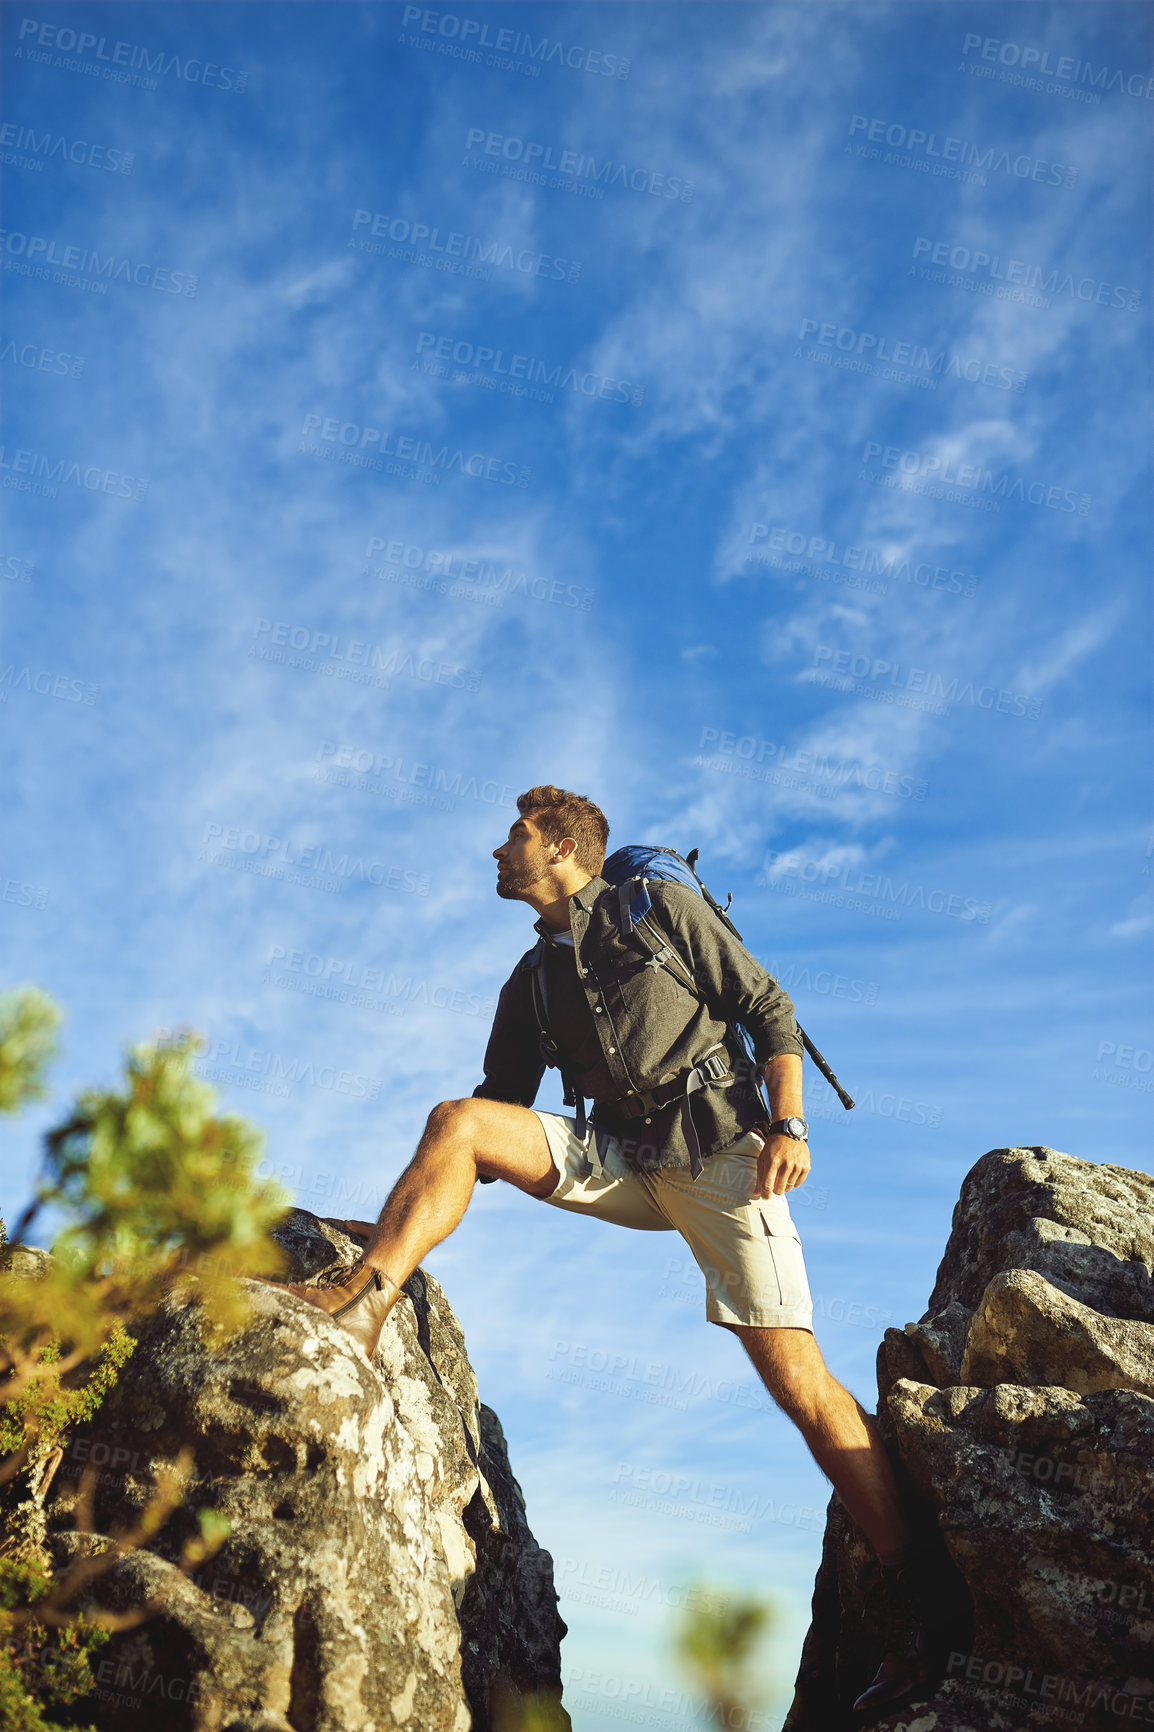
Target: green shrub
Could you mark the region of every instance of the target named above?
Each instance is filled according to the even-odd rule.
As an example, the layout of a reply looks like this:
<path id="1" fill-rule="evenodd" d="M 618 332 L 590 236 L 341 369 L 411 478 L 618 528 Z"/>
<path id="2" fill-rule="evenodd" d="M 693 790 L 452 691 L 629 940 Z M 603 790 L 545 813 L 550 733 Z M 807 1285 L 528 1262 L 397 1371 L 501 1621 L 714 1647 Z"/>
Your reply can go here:
<path id="1" fill-rule="evenodd" d="M 20 1240 L 43 1209 L 63 1218 L 49 1255 L 17 1251 L 0 1228 L 0 1494 L 9 1509 L 7 1556 L 0 1558 L 0 1732 L 47 1732 L 80 1724 L 69 1707 L 93 1689 L 89 1659 L 120 1620 L 93 1607 L 78 1612 L 75 1603 L 124 1549 L 147 1542 L 182 1497 L 193 1465 L 188 1453 L 158 1476 L 157 1490 L 133 1534 L 103 1555 L 80 1554 L 65 1570 L 55 1572 L 43 1546 L 43 1492 L 68 1429 L 93 1417 L 137 1343 L 130 1326 L 147 1318 L 173 1289 L 196 1297 L 199 1314 L 218 1340 L 245 1322 L 249 1311 L 236 1277 L 279 1273 L 283 1257 L 269 1233 L 289 1203 L 281 1187 L 257 1177 L 263 1135 L 238 1116 L 217 1114 L 214 1091 L 194 1075 L 190 1063 L 201 1042 L 190 1033 L 168 1043 L 143 1043 L 129 1049 L 123 1089 L 87 1089 L 65 1122 L 46 1135 L 44 1176 L 15 1233 Z M 45 995 L 27 986 L 0 998 L 0 1111 L 13 1111 L 42 1095 L 61 1013 Z M 228 1523 L 213 1510 L 200 1510 L 198 1536 L 183 1547 L 182 1568 L 194 1569 L 224 1541 Z"/>

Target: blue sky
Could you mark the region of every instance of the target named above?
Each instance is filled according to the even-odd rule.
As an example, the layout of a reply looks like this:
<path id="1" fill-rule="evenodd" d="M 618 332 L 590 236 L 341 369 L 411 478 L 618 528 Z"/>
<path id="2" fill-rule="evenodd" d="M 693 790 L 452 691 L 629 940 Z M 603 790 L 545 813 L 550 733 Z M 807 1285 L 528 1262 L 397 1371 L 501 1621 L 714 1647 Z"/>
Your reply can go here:
<path id="1" fill-rule="evenodd" d="M 880 1329 L 921 1315 L 963 1174 L 987 1148 L 1025 1142 L 1146 1168 L 1154 1043 L 1150 991 L 1150 12 L 1140 5 L 472 5 L 450 10 L 387 5 L 11 5 L 4 14 L 2 703 L 10 770 L 3 851 L 5 976 L 49 989 L 69 1015 L 54 1097 L 9 1133 L 2 1211 L 19 1210 L 38 1161 L 38 1137 L 80 1085 L 114 1078 L 127 1041 L 185 1023 L 204 1030 L 224 1097 L 268 1130 L 268 1156 L 306 1207 L 373 1212 L 435 1101 L 473 1089 L 496 991 L 531 936 L 524 909 L 494 901 L 490 858 L 521 787 L 551 779 L 599 799 L 615 838 L 690 848 L 860 1105 L 847 1115 L 808 1071 L 814 1174 L 795 1202 L 829 1364 L 868 1402 Z M 826 1490 L 797 1436 L 767 1405 L 732 1338 L 710 1325 L 681 1241 L 578 1222 L 499 1186 L 480 1193 L 459 1233 L 429 1260 L 462 1319 L 484 1398 L 501 1413 L 535 1533 L 556 1557 L 575 1725 L 604 1732 L 628 1698 L 671 1729 L 694 1722 L 670 1697 L 669 1610 L 697 1576 L 770 1594 L 780 1609 L 767 1714 L 781 1714 L 805 1625 Z"/>

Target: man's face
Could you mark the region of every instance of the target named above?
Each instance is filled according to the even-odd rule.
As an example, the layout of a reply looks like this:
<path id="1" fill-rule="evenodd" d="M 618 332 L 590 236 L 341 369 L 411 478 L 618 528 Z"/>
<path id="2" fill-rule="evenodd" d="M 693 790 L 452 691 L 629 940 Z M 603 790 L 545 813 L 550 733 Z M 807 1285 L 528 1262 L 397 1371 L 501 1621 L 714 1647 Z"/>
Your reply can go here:
<path id="1" fill-rule="evenodd" d="M 554 846 L 544 840 L 531 817 L 520 817 L 510 828 L 508 840 L 492 852 L 498 863 L 496 889 L 498 896 L 504 899 L 522 899 L 544 876 Z"/>

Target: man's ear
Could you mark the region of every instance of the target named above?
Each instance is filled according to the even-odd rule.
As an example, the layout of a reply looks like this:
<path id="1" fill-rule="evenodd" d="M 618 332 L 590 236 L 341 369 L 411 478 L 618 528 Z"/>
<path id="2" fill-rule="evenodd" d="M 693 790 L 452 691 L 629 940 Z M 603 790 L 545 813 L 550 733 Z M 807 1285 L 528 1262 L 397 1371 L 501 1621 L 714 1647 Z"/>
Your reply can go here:
<path id="1" fill-rule="evenodd" d="M 576 852 L 578 844 L 575 838 L 566 836 L 562 838 L 555 846 L 554 855 L 554 863 L 561 863 L 572 858 Z"/>

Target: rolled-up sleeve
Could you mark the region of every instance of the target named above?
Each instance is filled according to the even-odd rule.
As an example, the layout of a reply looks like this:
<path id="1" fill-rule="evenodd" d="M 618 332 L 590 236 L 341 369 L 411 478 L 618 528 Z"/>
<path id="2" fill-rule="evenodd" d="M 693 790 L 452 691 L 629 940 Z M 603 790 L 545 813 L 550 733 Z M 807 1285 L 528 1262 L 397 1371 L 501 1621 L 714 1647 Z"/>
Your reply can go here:
<path id="1" fill-rule="evenodd" d="M 758 1065 L 787 1052 L 802 1056 L 805 1050 L 797 1027 L 792 1000 L 699 896 L 686 888 L 668 883 L 649 888 L 655 904 L 660 903 L 663 920 L 689 963 L 700 990 L 722 1011 L 725 1019 L 739 1022 L 749 1033 Z"/>
<path id="2" fill-rule="evenodd" d="M 540 1051 L 539 1032 L 529 999 L 529 985 L 525 967 L 521 963 L 502 988 L 484 1058 L 484 1079 L 473 1091 L 473 1096 L 531 1107 L 536 1098 L 545 1067 Z"/>

